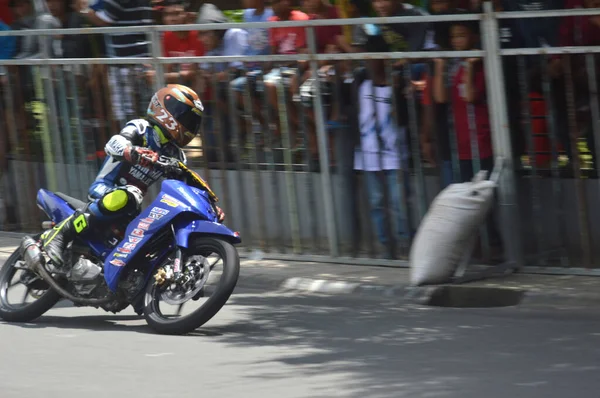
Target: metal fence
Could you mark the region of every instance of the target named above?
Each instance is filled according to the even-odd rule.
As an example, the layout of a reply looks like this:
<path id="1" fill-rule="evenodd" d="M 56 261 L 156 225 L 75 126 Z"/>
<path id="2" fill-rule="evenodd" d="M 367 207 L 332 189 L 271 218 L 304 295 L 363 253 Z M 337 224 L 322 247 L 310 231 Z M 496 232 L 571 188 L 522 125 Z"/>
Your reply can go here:
<path id="1" fill-rule="evenodd" d="M 485 263 L 506 262 L 532 271 L 593 273 L 598 261 L 595 199 L 599 198 L 596 168 L 600 124 L 596 59 L 600 46 L 586 47 L 500 49 L 499 21 L 514 18 L 534 18 L 599 14 L 599 9 L 546 12 L 494 12 L 486 1 L 483 14 L 265 23 L 164 26 L 144 27 L 152 44 L 152 58 L 49 59 L 49 41 L 40 40 L 41 59 L 0 60 L 3 69 L 0 97 L 0 146 L 2 195 L 6 216 L 0 215 L 0 230 L 38 230 L 42 217 L 35 204 L 36 190 L 42 186 L 83 199 L 104 158 L 103 146 L 110 136 L 118 132 L 124 121 L 144 114 L 152 92 L 165 84 L 166 65 L 205 64 L 213 71 L 227 71 L 227 81 L 197 78 L 188 83 L 204 97 L 206 112 L 202 135 L 187 148 L 188 161 L 203 174 L 222 200 L 228 225 L 241 232 L 246 252 L 261 256 L 404 266 L 414 234 L 434 196 L 448 183 L 468 180 L 475 172 L 493 167 L 495 158 L 504 162 L 494 214 L 482 231 L 474 260 Z M 480 24 L 482 50 L 316 54 L 316 26 L 376 23 L 438 23 L 459 20 L 474 21 Z M 305 26 L 310 53 L 284 56 L 162 57 L 160 32 L 241 28 L 266 28 Z M 435 59 L 447 59 L 440 84 L 452 92 L 452 69 L 464 64 L 466 58 L 482 58 L 486 94 L 478 103 L 468 102 L 462 110 L 450 95 L 443 110 L 413 83 L 416 73 L 435 75 Z M 280 64 L 280 74 L 255 73 L 226 66 L 235 61 Z M 90 28 L 4 32 L 0 35 L 36 36 L 90 34 Z M 431 159 L 427 146 L 440 144 L 440 130 L 449 152 Z M 480 147 L 487 117 L 493 156 Z M 516 64 L 517 82 L 504 80 L 507 59 Z M 470 136 L 470 157 L 459 153 L 459 138 Z M 309 79 L 298 84 L 298 63 L 307 63 Z M 96 28 L 94 34 L 129 32 L 136 28 Z M 559 77 L 550 73 L 551 63 L 560 62 L 563 68 Z M 540 66 L 536 79 L 526 72 L 532 61 Z M 457 111 L 465 112 L 467 125 L 456 126 Z M 244 85 L 237 84 L 239 76 L 248 76 Z M 431 144 L 423 137 L 439 135 Z M 361 125 L 361 120 L 371 120 L 371 126 Z"/>

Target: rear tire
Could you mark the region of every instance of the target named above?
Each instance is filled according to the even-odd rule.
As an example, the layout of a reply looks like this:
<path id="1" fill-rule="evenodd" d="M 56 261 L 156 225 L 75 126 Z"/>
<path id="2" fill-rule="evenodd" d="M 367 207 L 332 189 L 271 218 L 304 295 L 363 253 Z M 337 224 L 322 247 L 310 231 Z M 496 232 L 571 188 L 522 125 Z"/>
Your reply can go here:
<path id="1" fill-rule="evenodd" d="M 204 305 L 190 314 L 180 319 L 175 320 L 164 317 L 158 308 L 157 298 L 158 294 L 158 287 L 152 279 L 145 293 L 144 304 L 144 316 L 149 326 L 160 334 L 181 335 L 194 331 L 214 317 L 225 304 L 235 289 L 239 275 L 240 261 L 238 253 L 234 246 L 228 242 L 219 238 L 207 237 L 200 237 L 190 242 L 188 252 L 195 254 L 203 254 L 208 248 L 219 254 L 223 262 L 223 273 L 216 289 Z"/>
<path id="2" fill-rule="evenodd" d="M 0 270 L 0 318 L 8 322 L 30 322 L 38 318 L 54 307 L 61 298 L 60 294 L 50 287 L 35 301 L 23 307 L 17 308 L 8 303 L 6 291 L 14 273 L 14 267 L 19 260 L 21 260 L 21 255 L 18 248 L 6 261 Z M 40 237 L 35 235 L 34 240 Z"/>

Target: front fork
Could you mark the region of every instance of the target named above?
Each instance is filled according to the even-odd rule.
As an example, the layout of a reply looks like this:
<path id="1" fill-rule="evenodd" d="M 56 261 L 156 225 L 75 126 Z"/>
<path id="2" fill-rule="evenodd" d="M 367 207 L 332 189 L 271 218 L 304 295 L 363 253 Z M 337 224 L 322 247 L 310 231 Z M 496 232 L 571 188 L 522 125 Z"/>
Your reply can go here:
<path id="1" fill-rule="evenodd" d="M 171 282 L 177 282 L 181 281 L 184 277 L 182 270 L 183 253 L 182 249 L 178 246 L 176 246 L 175 258 L 172 266 L 169 264 L 160 268 L 155 275 L 155 280 L 158 286 L 168 281 Z"/>

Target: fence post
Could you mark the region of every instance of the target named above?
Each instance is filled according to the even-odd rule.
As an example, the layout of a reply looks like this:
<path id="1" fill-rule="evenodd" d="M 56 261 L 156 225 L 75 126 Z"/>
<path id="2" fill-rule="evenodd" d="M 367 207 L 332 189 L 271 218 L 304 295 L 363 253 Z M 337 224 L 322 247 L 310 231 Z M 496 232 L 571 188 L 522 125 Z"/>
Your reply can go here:
<path id="1" fill-rule="evenodd" d="M 485 54 L 484 62 L 488 101 L 492 126 L 492 140 L 494 155 L 503 159 L 504 165 L 503 173 L 501 173 L 498 185 L 499 208 L 501 213 L 500 219 L 503 242 L 505 248 L 506 260 L 517 268 L 521 268 L 523 264 L 522 248 L 520 240 L 520 233 L 518 223 L 518 207 L 511 140 L 506 102 L 506 98 L 503 69 L 499 43 L 499 25 L 493 7 L 493 3 L 486 0 L 483 4 L 482 34 L 483 46 Z"/>
<path id="2" fill-rule="evenodd" d="M 161 42 L 160 33 L 150 26 L 151 30 L 149 34 L 151 41 L 151 52 L 153 60 L 153 64 L 155 71 L 155 80 L 154 78 L 155 91 L 157 91 L 165 86 L 164 71 L 164 66 L 157 59 L 162 56 Z"/>
<path id="3" fill-rule="evenodd" d="M 325 218 L 328 236 L 331 257 L 339 257 L 339 251 L 334 201 L 333 197 L 331 173 L 329 158 L 327 132 L 325 126 L 325 120 L 321 92 L 320 80 L 318 74 L 318 63 L 314 58 L 310 60 L 310 68 L 312 77 L 315 78 L 315 97 L 314 101 L 316 133 L 317 132 L 321 178 L 323 193 Z M 309 53 L 313 55 L 317 53 L 315 32 L 312 26 L 307 29 L 307 38 L 309 49 Z"/>

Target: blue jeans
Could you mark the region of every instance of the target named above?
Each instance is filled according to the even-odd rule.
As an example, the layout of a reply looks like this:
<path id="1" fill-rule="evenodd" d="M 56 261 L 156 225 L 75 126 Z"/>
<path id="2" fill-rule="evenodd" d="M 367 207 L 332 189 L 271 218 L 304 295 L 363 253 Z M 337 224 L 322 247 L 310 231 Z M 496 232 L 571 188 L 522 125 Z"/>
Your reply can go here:
<path id="1" fill-rule="evenodd" d="M 408 174 L 401 170 L 386 170 L 381 172 L 373 171 L 366 171 L 364 172 L 371 217 L 379 242 L 386 246 L 388 242 L 388 237 L 386 233 L 385 223 L 384 186 L 380 177 L 382 173 L 385 180 L 385 186 L 388 190 L 389 206 L 392 222 L 392 231 L 395 222 L 396 232 L 396 240 L 408 239 L 408 228 L 406 215 L 402 212 L 402 188 L 398 180 L 399 173 L 403 173 L 406 186 L 408 188 Z"/>

